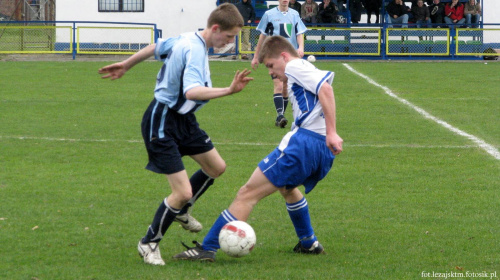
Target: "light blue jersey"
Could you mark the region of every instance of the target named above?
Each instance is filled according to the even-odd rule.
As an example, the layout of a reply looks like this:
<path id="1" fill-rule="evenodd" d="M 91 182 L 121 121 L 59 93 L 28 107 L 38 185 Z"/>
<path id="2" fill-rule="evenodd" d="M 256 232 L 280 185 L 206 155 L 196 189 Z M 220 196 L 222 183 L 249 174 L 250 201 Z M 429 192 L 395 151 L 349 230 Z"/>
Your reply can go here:
<path id="1" fill-rule="evenodd" d="M 298 12 L 290 8 L 289 8 L 287 12 L 282 12 L 276 7 L 265 12 L 258 25 L 256 29 L 266 36 L 281 36 L 285 38 L 297 49 L 299 46 L 297 40 L 297 35 L 305 33 L 308 30 L 302 21 Z"/>
<path id="2" fill-rule="evenodd" d="M 175 110 L 180 114 L 184 114 L 196 111 L 209 101 L 207 100 L 200 101 L 186 100 L 185 93 L 192 88 L 200 86 L 207 87 L 212 87 L 210 72 L 208 61 L 208 51 L 205 41 L 199 32 L 195 33 L 186 33 L 174 38 L 168 38 L 157 42 L 155 50 L 155 58 L 164 63 L 157 76 L 157 80 L 154 93 L 156 100 L 167 105 L 169 109 Z"/>

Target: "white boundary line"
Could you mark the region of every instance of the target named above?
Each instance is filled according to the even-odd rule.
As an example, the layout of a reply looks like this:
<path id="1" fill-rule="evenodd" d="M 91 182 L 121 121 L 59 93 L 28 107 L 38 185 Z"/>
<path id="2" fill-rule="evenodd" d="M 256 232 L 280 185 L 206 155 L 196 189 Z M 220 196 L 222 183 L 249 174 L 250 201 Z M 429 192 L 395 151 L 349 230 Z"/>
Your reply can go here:
<path id="1" fill-rule="evenodd" d="M 386 94 L 400 102 L 406 105 L 417 112 L 422 116 L 433 121 L 454 133 L 454 134 L 465 137 L 473 142 L 479 147 L 484 150 L 495 158 L 495 159 L 500 160 L 500 151 L 492 145 L 488 144 L 483 140 L 471 134 L 465 132 L 432 115 L 421 108 L 402 98 L 398 96 L 394 93 L 387 87 L 379 84 L 369 77 L 357 71 L 349 65 L 343 62 L 343 66 L 347 68 L 348 70 L 361 77 L 371 84 L 384 90 L 385 94 Z"/>
<path id="2" fill-rule="evenodd" d="M 380 148 L 413 148 L 444 149 L 462 149 L 475 148 L 478 146 L 472 145 L 430 145 L 408 144 L 402 144 L 398 145 L 390 144 L 352 144 L 348 143 L 343 146 L 350 147 L 357 147 Z M 40 137 L 22 136 L 4 136 L 0 135 L 0 139 L 32 140 L 36 140 L 60 142 L 96 142 L 107 143 L 112 142 L 135 143 L 143 143 L 143 140 L 123 140 L 101 139 L 85 139 L 63 138 Z M 261 143 L 239 142 L 214 142 L 215 145 L 223 145 L 246 146 L 277 146 L 277 143 Z"/>

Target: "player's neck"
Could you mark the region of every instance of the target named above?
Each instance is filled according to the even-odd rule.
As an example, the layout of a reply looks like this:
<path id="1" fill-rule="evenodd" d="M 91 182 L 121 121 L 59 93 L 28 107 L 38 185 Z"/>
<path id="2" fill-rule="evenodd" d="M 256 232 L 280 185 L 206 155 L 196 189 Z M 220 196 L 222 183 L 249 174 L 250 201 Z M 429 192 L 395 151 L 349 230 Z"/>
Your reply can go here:
<path id="1" fill-rule="evenodd" d="M 283 6 L 279 5 L 278 7 L 279 11 L 284 12 L 288 12 L 288 6 Z"/>
<path id="2" fill-rule="evenodd" d="M 210 32 L 212 31 L 207 28 L 204 29 L 204 30 L 199 33 L 204 40 L 207 48 L 212 48 L 213 46 L 210 41 L 209 39 L 210 37 Z"/>

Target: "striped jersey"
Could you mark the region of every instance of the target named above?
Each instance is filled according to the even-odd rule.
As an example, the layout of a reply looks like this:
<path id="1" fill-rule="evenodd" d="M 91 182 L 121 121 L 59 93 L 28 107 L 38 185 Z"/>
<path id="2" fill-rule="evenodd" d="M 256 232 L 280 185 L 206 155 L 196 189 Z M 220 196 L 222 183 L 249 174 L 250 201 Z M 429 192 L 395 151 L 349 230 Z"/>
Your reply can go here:
<path id="1" fill-rule="evenodd" d="M 322 107 L 318 95 L 321 87 L 325 82 L 332 84 L 334 77 L 334 73 L 329 71 L 319 70 L 314 65 L 303 59 L 295 59 L 286 64 L 285 73 L 288 79 L 288 92 L 290 101 L 292 105 L 294 122 L 292 126 L 292 130 L 299 127 L 315 132 L 321 135 L 326 135 L 326 125 Z"/>
<path id="2" fill-rule="evenodd" d="M 308 30 L 302 21 L 298 12 L 290 8 L 289 8 L 287 12 L 282 12 L 276 7 L 265 12 L 258 25 L 256 29 L 266 36 L 281 36 L 287 39 L 296 49 L 298 48 L 297 35 L 305 33 Z"/>
<path id="3" fill-rule="evenodd" d="M 207 87 L 212 87 L 210 72 L 208 61 L 208 49 L 204 40 L 199 32 L 186 33 L 174 38 L 161 39 L 157 42 L 155 50 L 155 59 L 163 62 L 163 65 L 158 74 L 154 93 L 156 100 L 167 105 L 169 109 L 175 110 L 180 114 L 184 114 L 196 111 L 209 101 L 207 100 L 186 100 L 185 93 L 192 88 L 200 86 Z"/>

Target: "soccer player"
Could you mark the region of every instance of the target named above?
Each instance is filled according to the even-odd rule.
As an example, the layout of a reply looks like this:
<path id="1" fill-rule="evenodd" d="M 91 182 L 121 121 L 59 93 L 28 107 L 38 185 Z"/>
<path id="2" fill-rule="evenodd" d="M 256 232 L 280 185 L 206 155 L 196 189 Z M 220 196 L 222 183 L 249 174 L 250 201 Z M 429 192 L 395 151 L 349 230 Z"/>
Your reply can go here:
<path id="1" fill-rule="evenodd" d="M 281 36 L 287 39 L 294 47 L 297 50 L 299 57 L 303 57 L 304 53 L 304 39 L 303 35 L 307 30 L 307 29 L 302 21 L 298 12 L 288 7 L 289 3 L 289 0 L 279 0 L 279 5 L 265 12 L 260 21 L 256 29 L 261 32 L 255 51 L 253 59 L 251 63 L 253 70 L 257 69 L 259 63 L 258 58 L 261 49 L 262 43 L 267 36 Z M 277 117 L 275 121 L 275 125 L 282 128 L 286 127 L 288 121 L 284 115 L 288 102 L 288 97 L 286 85 L 273 76 L 273 96 Z"/>
<path id="2" fill-rule="evenodd" d="M 284 197 L 287 209 L 299 240 L 293 251 L 297 253 L 312 254 L 324 254 L 324 247 L 317 241 L 310 219 L 307 200 L 297 187 L 304 184 L 306 194 L 310 192 L 320 180 L 324 178 L 332 167 L 335 156 L 342 152 L 343 139 L 337 134 L 336 123 L 336 109 L 333 89 L 331 85 L 334 77 L 334 72 L 320 70 L 306 60 L 301 59 L 295 48 L 285 38 L 278 36 L 273 36 L 265 40 L 258 58 L 268 69 L 270 74 L 287 83 L 292 105 L 294 121 L 291 131 L 286 134 L 277 148 L 261 161 L 245 185 L 241 187 L 229 208 L 223 211 L 205 237 L 202 245 L 195 241 L 196 246 L 174 256 L 177 259 L 215 261 L 215 253 L 219 249 L 218 236 L 222 227 L 228 222 L 238 220 L 246 221 L 255 205 L 263 198 L 277 191 Z"/>
<path id="3" fill-rule="evenodd" d="M 208 59 L 208 49 L 212 47 L 220 48 L 235 41 L 235 38 L 243 26 L 243 20 L 235 6 L 231 4 L 222 4 L 212 11 L 207 22 L 207 28 L 200 32 L 187 33 L 175 38 L 166 39 L 143 49 L 124 61 L 103 67 L 99 71 L 105 78 L 118 79 L 136 64 L 154 55 L 157 60 L 163 61 L 163 65 L 157 76 L 154 98 L 144 114 L 142 122 L 142 133 L 149 159 L 146 168 L 151 171 L 166 175 L 171 188 L 171 194 L 162 201 L 145 236 L 139 241 L 138 250 L 146 263 L 157 265 L 164 265 L 159 248 L 159 244 L 172 222 L 177 220 L 186 229 L 196 233 L 202 229 L 201 224 L 186 211 L 225 170 L 226 164 L 214 147 L 208 135 L 200 129 L 194 113 L 211 99 L 218 98 L 242 91 L 253 78 L 248 77 L 250 70 L 237 71 L 230 86 L 225 88 L 212 88 Z M 182 160 L 185 155 L 194 159 L 201 167 L 189 179 Z"/>

